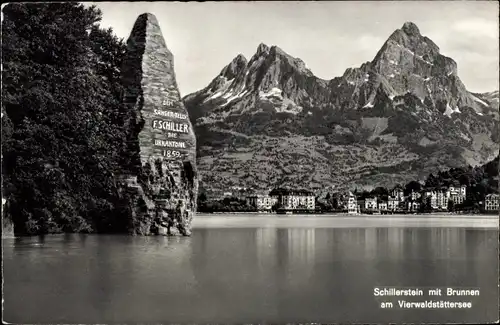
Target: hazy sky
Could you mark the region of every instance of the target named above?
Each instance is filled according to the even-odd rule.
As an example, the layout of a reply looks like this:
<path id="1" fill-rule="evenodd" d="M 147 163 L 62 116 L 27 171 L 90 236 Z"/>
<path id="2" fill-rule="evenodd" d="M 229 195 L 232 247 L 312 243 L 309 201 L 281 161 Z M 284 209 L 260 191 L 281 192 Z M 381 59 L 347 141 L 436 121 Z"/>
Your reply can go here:
<path id="1" fill-rule="evenodd" d="M 363 62 L 371 60 L 392 32 L 402 26 L 405 21 L 412 21 L 418 26 L 422 34 L 433 40 L 441 48 L 441 53 L 454 59 L 458 64 L 458 74 L 468 89 L 475 92 L 493 91 L 499 89 L 499 44 L 498 1 L 373 1 L 268 2 L 208 2 L 203 3 L 147 2 L 109 2 L 95 3 L 103 12 L 102 27 L 113 27 L 116 34 L 126 40 L 138 15 L 147 11 L 157 16 L 167 45 L 174 55 L 176 75 L 181 94 L 185 95 L 205 87 L 239 52 L 249 60 L 261 42 L 270 45 L 277 45 L 292 56 L 301 58 L 316 76 L 327 80 L 342 75 L 347 68 L 360 66 Z"/>

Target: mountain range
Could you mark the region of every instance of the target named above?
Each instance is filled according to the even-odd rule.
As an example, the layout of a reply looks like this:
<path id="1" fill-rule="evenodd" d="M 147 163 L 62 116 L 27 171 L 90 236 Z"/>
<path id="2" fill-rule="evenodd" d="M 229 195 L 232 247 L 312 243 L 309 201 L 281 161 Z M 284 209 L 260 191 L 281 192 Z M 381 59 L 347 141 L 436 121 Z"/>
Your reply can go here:
<path id="1" fill-rule="evenodd" d="M 258 189 L 267 189 L 279 186 L 308 188 L 314 190 L 330 187 L 344 188 L 386 186 L 425 178 L 429 173 L 454 167 L 482 165 L 497 156 L 499 149 L 499 92 L 474 93 L 467 90 L 457 74 L 457 62 L 441 54 L 438 45 L 422 34 L 414 23 L 408 22 L 392 33 L 370 62 L 363 63 L 360 67 L 347 69 L 342 76 L 327 80 L 316 77 L 302 60 L 288 54 L 277 46 L 259 45 L 255 54 L 248 60 L 242 55 L 238 55 L 204 88 L 183 98 L 196 132 L 199 170 L 201 175 L 201 187 L 213 189 L 226 189 L 234 186 Z"/>

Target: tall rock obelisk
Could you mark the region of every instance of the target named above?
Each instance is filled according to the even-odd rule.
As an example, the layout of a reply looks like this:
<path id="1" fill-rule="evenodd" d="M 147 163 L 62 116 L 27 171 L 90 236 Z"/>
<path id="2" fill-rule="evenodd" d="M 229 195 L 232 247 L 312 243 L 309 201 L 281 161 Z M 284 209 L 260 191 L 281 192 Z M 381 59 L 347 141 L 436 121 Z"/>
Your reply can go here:
<path id="1" fill-rule="evenodd" d="M 125 120 L 126 127 L 129 132 L 127 140 L 127 150 L 129 154 L 129 169 L 126 173 L 125 177 L 131 198 L 130 211 L 132 215 L 130 228 L 134 234 L 169 233 L 176 229 L 183 235 L 189 235 L 191 222 L 195 213 L 198 187 L 198 175 L 196 165 L 196 140 L 193 128 L 179 92 L 175 76 L 173 56 L 167 47 L 158 22 L 155 16 L 146 12 L 138 17 L 127 42 L 127 51 L 122 68 L 122 80 L 124 88 Z"/>

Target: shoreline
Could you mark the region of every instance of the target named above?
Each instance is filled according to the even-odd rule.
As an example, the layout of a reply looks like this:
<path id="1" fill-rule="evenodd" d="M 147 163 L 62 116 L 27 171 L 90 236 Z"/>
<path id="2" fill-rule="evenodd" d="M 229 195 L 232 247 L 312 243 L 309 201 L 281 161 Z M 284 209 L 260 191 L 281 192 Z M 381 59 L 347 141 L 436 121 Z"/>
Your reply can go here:
<path id="1" fill-rule="evenodd" d="M 312 213 L 308 214 L 280 214 L 272 213 L 250 212 L 228 212 L 206 213 L 201 213 L 197 212 L 194 219 L 199 218 L 221 217 L 232 216 L 234 217 L 239 216 L 250 215 L 253 217 L 267 217 L 265 218 L 274 217 L 283 219 L 290 218 L 336 218 L 369 219 L 405 218 L 407 219 L 418 218 L 442 218 L 465 219 L 485 218 L 490 219 L 499 219 L 500 216 L 496 214 L 465 214 L 443 213 L 408 214 L 359 214 L 337 213 L 326 213 L 316 214 Z"/>

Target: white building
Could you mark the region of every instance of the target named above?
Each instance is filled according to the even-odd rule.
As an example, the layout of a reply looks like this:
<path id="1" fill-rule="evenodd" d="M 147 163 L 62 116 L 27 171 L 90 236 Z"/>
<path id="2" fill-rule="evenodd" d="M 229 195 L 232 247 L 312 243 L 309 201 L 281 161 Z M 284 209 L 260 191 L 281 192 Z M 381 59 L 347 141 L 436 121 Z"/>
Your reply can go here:
<path id="1" fill-rule="evenodd" d="M 273 198 L 268 195 L 258 194 L 254 194 L 256 195 L 251 195 L 247 197 L 247 200 L 248 204 L 255 208 L 256 210 L 261 211 L 266 210 L 270 210 L 277 201 L 277 199 Z"/>
<path id="2" fill-rule="evenodd" d="M 413 191 L 412 191 L 410 195 L 412 201 L 416 201 L 421 197 L 421 193 Z"/>
<path id="3" fill-rule="evenodd" d="M 461 204 L 464 202 L 465 198 L 465 196 L 459 195 L 450 195 L 449 199 L 453 201 L 454 205 Z"/>
<path id="4" fill-rule="evenodd" d="M 454 186 L 450 186 L 447 191 L 447 197 L 448 199 L 453 201 L 454 204 L 459 204 L 463 203 L 466 197 L 466 185 L 462 185 L 458 187 Z"/>
<path id="5" fill-rule="evenodd" d="M 430 201 L 430 205 L 432 209 L 447 209 L 448 207 L 448 198 L 447 191 L 439 190 L 429 190 L 424 193 L 424 197 L 428 200 Z"/>
<path id="6" fill-rule="evenodd" d="M 375 197 L 373 198 L 366 198 L 365 201 L 365 207 L 364 205 L 365 210 L 377 210 L 377 198 Z"/>
<path id="7" fill-rule="evenodd" d="M 398 199 L 398 201 L 403 201 L 404 199 L 404 191 L 402 187 L 398 185 L 391 191 L 390 196 Z"/>
<path id="8" fill-rule="evenodd" d="M 351 192 L 349 192 L 348 200 L 347 205 L 348 212 L 349 214 L 353 214 L 358 213 L 357 203 L 357 199 L 355 195 Z"/>
<path id="9" fill-rule="evenodd" d="M 485 210 L 488 211 L 498 211 L 499 209 L 499 195 L 497 194 L 487 194 L 485 200 Z"/>
<path id="10" fill-rule="evenodd" d="M 382 201 L 378 203 L 378 209 L 381 211 L 387 211 L 388 209 L 388 203 L 386 201 Z"/>
<path id="11" fill-rule="evenodd" d="M 418 211 L 420 207 L 420 203 L 415 201 L 410 201 L 406 202 L 406 207 L 407 211 Z"/>
<path id="12" fill-rule="evenodd" d="M 390 211 L 394 211 L 399 209 L 399 202 L 400 202 L 398 198 L 394 197 L 389 197 L 388 200 L 388 210 Z"/>
<path id="13" fill-rule="evenodd" d="M 315 210 L 315 198 L 314 193 L 306 190 L 298 190 L 278 189 L 274 189 L 269 194 L 272 199 L 279 203 L 281 208 L 288 210 L 300 210 L 304 209 L 311 210 Z"/>

